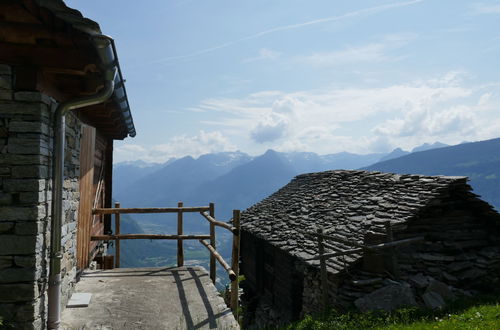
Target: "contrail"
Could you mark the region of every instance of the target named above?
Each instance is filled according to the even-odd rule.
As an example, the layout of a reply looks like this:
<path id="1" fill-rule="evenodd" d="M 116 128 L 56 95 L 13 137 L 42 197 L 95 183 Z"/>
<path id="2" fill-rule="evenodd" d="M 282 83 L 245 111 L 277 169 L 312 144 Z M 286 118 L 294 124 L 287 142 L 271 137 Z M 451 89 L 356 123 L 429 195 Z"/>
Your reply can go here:
<path id="1" fill-rule="evenodd" d="M 395 8 L 407 6 L 422 2 L 423 0 L 413 0 L 411 1 L 394 3 L 378 6 L 368 8 L 350 12 L 342 15 L 328 17 L 295 24 L 280 26 L 256 33 L 245 37 L 208 48 L 195 51 L 194 52 L 182 55 L 165 57 L 160 59 L 149 62 L 151 64 L 155 64 L 175 61 L 195 57 L 234 45 L 243 41 L 259 38 L 263 36 L 283 31 L 298 29 L 303 27 L 321 24 L 328 22 L 338 21 L 362 15 L 371 14 Z"/>

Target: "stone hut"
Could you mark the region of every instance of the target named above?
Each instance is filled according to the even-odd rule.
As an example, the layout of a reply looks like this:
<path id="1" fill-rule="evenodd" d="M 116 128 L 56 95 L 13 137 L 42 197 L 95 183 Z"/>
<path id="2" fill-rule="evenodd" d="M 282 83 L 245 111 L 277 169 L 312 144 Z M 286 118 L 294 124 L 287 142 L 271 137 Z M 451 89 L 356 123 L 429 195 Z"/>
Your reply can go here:
<path id="1" fill-rule="evenodd" d="M 98 24 L 84 17 L 76 10 L 69 8 L 60 0 L 46 1 L 21 0 L 0 2 L 0 319 L 17 329 L 44 329 L 52 315 L 48 328 L 58 327 L 60 308 L 64 306 L 79 274 L 105 247 L 90 240 L 90 235 L 101 234 L 110 231 L 110 218 L 92 215 L 92 207 L 111 207 L 111 187 L 113 140 L 136 135 L 113 39 L 102 34 Z"/>
<path id="2" fill-rule="evenodd" d="M 245 299 L 250 319 L 257 326 L 287 322 L 322 309 L 321 299 L 323 290 L 320 279 L 319 261 L 310 259 L 319 254 L 317 238 L 309 235 L 321 227 L 331 236 L 339 238 L 326 246 L 326 253 L 346 251 L 353 248 L 352 244 L 366 246 L 389 241 L 387 225 L 391 228 L 394 241 L 423 236 L 422 241 L 379 252 L 367 251 L 327 259 L 327 291 L 329 304 L 341 310 L 356 307 L 362 310 L 395 308 L 407 305 L 425 305 L 438 308 L 445 300 L 457 295 L 470 294 L 483 290 L 497 290 L 500 286 L 500 215 L 489 205 L 472 192 L 466 177 L 403 175 L 376 172 L 339 170 L 300 175 L 275 193 L 242 213 L 241 271 L 244 276 Z"/>

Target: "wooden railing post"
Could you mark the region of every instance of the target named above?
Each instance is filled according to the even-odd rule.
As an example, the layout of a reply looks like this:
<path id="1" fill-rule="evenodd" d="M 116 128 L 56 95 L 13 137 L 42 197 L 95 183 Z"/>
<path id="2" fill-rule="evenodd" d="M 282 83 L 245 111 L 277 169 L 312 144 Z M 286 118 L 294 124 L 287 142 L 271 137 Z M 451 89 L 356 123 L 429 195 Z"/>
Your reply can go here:
<path id="1" fill-rule="evenodd" d="M 240 226 L 240 210 L 233 210 L 233 225 L 234 229 L 233 234 L 232 260 L 232 269 L 236 276 L 236 280 L 231 282 L 231 295 L 230 300 L 231 308 L 236 319 L 238 321 L 239 295 L 239 267 L 240 245 L 240 233 L 241 235 Z"/>
<path id="2" fill-rule="evenodd" d="M 177 266 L 181 268 L 184 264 L 183 240 L 178 238 L 177 243 Z M 183 212 L 179 210 L 178 212 L 177 219 L 177 234 L 179 235 L 183 235 Z M 178 202 L 178 206 L 179 208 L 183 207 L 183 202 Z"/>
<path id="3" fill-rule="evenodd" d="M 318 243 L 318 248 L 320 260 L 321 283 L 322 299 L 322 309 L 326 309 L 328 302 L 328 287 L 327 278 L 326 259 L 324 255 L 323 232 L 323 228 L 318 228 L 317 231 L 318 235 L 317 239 Z"/>
<path id="4" fill-rule="evenodd" d="M 120 239 L 115 239 L 115 268 L 120 268 Z M 115 235 L 119 235 L 120 233 L 120 213 L 116 213 L 115 216 Z M 115 203 L 115 208 L 120 208 L 121 204 L 118 202 Z"/>
<path id="5" fill-rule="evenodd" d="M 213 283 L 215 284 L 216 280 L 216 260 L 215 256 L 211 253 L 210 256 L 210 277 Z M 216 242 L 215 229 L 215 225 L 214 223 L 210 223 L 210 244 L 216 251 Z M 209 214 L 212 218 L 216 218 L 215 217 L 214 203 L 210 203 L 209 206 Z"/>

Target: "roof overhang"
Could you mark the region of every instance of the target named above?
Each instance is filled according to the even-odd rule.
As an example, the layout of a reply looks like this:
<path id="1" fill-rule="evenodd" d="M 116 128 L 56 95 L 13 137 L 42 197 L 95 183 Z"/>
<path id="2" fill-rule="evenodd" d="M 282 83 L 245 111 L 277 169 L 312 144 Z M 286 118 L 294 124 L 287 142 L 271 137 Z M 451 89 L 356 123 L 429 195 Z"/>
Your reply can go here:
<path id="1" fill-rule="evenodd" d="M 15 90 L 38 90 L 61 102 L 84 96 L 93 95 L 104 86 L 104 74 L 106 68 L 95 48 L 94 39 L 102 34 L 99 25 L 95 22 L 84 17 L 79 11 L 69 8 L 60 0 L 43 1 L 39 0 L 23 0 L 19 1 L 4 1 L 0 4 L 0 62 L 15 66 L 16 75 Z M 135 130 L 123 78 L 113 42 L 113 53 L 109 54 L 118 70 L 115 81 L 115 89 L 112 97 L 104 103 L 78 112 L 79 117 L 85 122 L 95 127 L 108 137 L 115 139 L 122 139 L 128 136 L 135 136 Z"/>

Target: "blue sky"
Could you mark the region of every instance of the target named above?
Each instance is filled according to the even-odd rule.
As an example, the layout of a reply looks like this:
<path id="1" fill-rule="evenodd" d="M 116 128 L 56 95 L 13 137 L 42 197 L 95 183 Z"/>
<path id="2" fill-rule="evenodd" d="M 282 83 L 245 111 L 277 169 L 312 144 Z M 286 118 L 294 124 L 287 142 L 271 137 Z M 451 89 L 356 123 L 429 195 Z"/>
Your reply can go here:
<path id="1" fill-rule="evenodd" d="M 260 0 L 244 1 L 214 0 L 150 0 L 141 2 L 125 0 L 71 0 L 66 3 L 100 24 L 102 32 L 115 38 L 138 136 L 115 143 L 115 161 L 142 159 L 161 163 L 171 157 L 194 156 L 210 152 L 239 150 L 252 154 L 259 154 L 270 148 L 280 151 L 312 151 L 323 154 L 347 151 L 358 153 L 387 152 L 396 147 L 410 149 L 425 142 L 439 141 L 450 144 L 500 137 L 500 1 L 415 0 L 369 1 Z"/>

